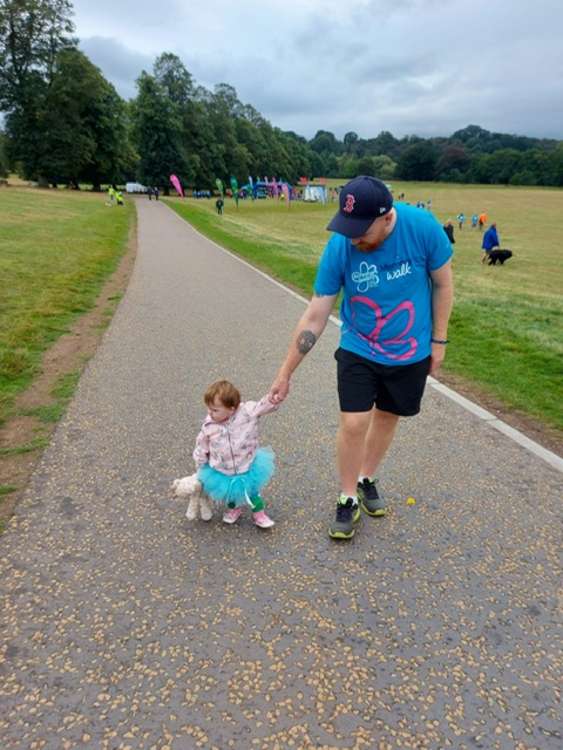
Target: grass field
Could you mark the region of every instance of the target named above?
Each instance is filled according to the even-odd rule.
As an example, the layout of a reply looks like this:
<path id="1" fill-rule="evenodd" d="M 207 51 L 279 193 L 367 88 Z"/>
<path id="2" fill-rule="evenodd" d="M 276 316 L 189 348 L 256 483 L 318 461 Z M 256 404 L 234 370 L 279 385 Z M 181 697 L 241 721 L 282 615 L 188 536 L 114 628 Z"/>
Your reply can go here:
<path id="1" fill-rule="evenodd" d="M 395 194 L 405 193 L 405 199 L 411 203 L 432 198 L 432 211 L 440 222 L 451 219 L 456 226 L 454 263 L 456 301 L 451 323 L 446 369 L 469 379 L 504 402 L 563 431 L 563 191 L 537 188 L 508 188 L 496 186 L 464 186 L 429 183 L 392 183 Z M 274 200 L 240 201 L 238 211 L 231 200 L 226 201 L 225 214 L 219 218 L 215 213 L 213 200 L 192 200 L 168 199 L 170 205 L 202 232 L 310 296 L 316 263 L 328 236 L 325 226 L 336 209 L 336 204 L 322 205 L 295 203 L 290 207 Z M 487 211 L 490 221 L 496 221 L 502 246 L 512 249 L 514 256 L 504 267 L 481 265 L 481 232 L 469 228 L 471 214 Z M 463 210 L 467 219 L 463 231 L 458 230 L 455 218 Z"/>
<path id="2" fill-rule="evenodd" d="M 36 372 L 42 355 L 46 348 L 67 330 L 74 319 L 93 305 L 104 281 L 115 268 L 126 247 L 129 226 L 135 208 L 127 202 L 124 209 L 104 206 L 104 195 L 65 191 L 1 188 L 0 193 L 0 271 L 2 294 L 0 298 L 0 425 L 10 413 L 16 395 L 26 387 Z"/>

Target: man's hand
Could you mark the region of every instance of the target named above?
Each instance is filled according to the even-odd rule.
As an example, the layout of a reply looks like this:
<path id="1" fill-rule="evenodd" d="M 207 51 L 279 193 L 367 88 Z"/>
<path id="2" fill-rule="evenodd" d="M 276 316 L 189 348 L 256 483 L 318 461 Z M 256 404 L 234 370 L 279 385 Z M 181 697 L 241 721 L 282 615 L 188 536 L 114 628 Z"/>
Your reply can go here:
<path id="1" fill-rule="evenodd" d="M 282 374 L 278 374 L 271 387 L 269 393 L 270 402 L 271 401 L 276 404 L 283 402 L 289 393 L 290 381 L 289 377 Z"/>
<path id="2" fill-rule="evenodd" d="M 431 358 L 430 375 L 437 377 L 440 367 L 445 358 L 446 349 L 446 345 L 432 343 L 431 354 Z"/>

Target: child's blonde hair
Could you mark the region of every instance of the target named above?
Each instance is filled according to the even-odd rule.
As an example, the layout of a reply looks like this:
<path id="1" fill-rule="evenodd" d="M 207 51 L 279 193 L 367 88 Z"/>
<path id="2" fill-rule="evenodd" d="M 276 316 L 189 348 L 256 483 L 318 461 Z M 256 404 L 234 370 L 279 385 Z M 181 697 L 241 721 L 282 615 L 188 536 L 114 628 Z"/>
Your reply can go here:
<path id="1" fill-rule="evenodd" d="M 216 396 L 224 407 L 237 409 L 240 403 L 241 399 L 240 393 L 236 387 L 227 380 L 220 380 L 211 384 L 207 389 L 204 395 L 204 403 L 208 406 L 214 405 Z"/>

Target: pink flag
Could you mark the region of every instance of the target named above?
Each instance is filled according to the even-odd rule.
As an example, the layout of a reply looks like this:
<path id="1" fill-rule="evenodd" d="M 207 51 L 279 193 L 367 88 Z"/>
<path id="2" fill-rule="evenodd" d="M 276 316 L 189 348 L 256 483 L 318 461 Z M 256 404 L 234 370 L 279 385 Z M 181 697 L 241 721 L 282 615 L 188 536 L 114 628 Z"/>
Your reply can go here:
<path id="1" fill-rule="evenodd" d="M 182 187 L 180 182 L 177 176 L 173 174 L 170 177 L 170 181 L 175 189 L 180 196 L 180 197 L 184 197 L 184 195 Z"/>
<path id="2" fill-rule="evenodd" d="M 287 183 L 283 183 L 281 188 L 286 200 L 289 206 L 289 204 L 290 196 L 288 184 Z"/>

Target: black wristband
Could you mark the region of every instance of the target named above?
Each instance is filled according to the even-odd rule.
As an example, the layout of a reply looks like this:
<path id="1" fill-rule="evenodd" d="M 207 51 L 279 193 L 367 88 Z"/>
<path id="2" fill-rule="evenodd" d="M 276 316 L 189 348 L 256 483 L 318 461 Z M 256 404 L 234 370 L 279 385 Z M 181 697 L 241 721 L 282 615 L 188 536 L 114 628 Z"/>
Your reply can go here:
<path id="1" fill-rule="evenodd" d="M 449 340 L 445 339 L 437 339 L 433 337 L 431 339 L 432 344 L 433 343 L 443 345 L 447 345 L 449 342 Z"/>

